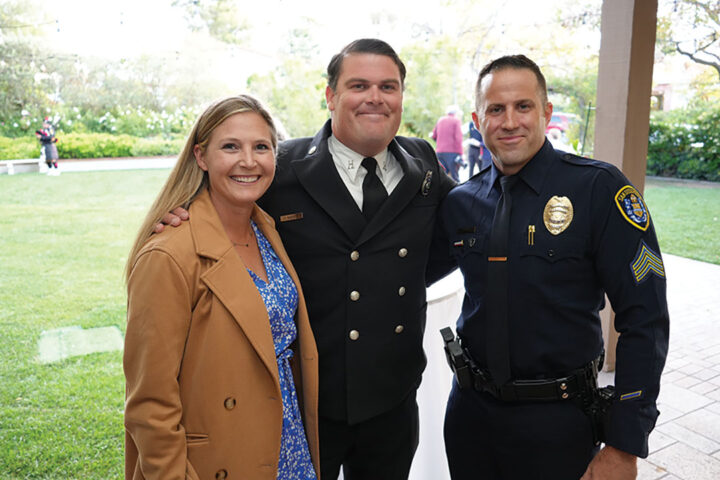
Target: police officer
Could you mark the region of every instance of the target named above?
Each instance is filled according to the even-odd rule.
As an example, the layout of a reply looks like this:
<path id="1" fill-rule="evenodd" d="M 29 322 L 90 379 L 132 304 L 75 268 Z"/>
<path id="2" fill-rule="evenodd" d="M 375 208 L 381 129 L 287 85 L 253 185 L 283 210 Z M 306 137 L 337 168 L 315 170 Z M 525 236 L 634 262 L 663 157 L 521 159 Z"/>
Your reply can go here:
<path id="1" fill-rule="evenodd" d="M 460 368 L 448 401 L 445 423 L 446 448 L 452 479 L 635 479 L 637 458 L 648 456 L 648 438 L 658 415 L 656 406 L 660 377 L 667 353 L 669 322 L 666 300 L 665 273 L 652 222 L 641 195 L 615 166 L 554 150 L 543 134 L 552 112 L 543 75 L 536 64 L 523 55 L 499 57 L 483 68 L 477 81 L 474 120 L 494 158 L 481 173 L 453 190 L 442 204 L 430 266 L 431 280 L 445 272 L 448 263 L 459 267 L 464 275 L 466 294 L 457 327 L 463 358 L 471 368 Z M 595 377 L 603 348 L 599 314 L 606 293 L 616 314 L 615 327 L 619 332 L 614 392 L 597 390 Z"/>

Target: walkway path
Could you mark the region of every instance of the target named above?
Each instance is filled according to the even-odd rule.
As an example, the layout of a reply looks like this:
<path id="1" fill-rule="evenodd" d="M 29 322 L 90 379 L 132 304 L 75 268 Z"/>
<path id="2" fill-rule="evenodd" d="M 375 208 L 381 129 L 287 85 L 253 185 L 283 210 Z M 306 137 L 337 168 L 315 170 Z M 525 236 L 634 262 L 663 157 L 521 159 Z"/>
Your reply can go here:
<path id="1" fill-rule="evenodd" d="M 61 172 L 95 171 L 100 170 L 116 170 L 139 169 L 170 168 L 175 165 L 176 157 L 156 157 L 136 158 L 116 158 L 98 159 L 76 160 L 59 160 L 59 168 Z"/>

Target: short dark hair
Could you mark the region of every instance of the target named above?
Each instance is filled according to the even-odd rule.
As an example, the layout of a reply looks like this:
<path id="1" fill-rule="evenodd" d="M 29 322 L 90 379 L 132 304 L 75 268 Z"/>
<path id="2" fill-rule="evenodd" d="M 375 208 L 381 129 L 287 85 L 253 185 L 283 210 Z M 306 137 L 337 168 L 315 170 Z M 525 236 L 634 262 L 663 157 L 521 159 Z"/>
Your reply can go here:
<path id="1" fill-rule="evenodd" d="M 328 84 L 333 91 L 336 90 L 338 80 L 344 59 L 347 55 L 354 54 L 362 54 L 360 53 L 383 55 L 391 58 L 398 67 L 401 79 L 401 85 L 404 86 L 404 81 L 406 74 L 406 67 L 392 47 L 387 43 L 378 39 L 358 39 L 345 46 L 339 53 L 333 56 L 327 68 Z"/>
<path id="2" fill-rule="evenodd" d="M 483 67 L 479 74 L 475 89 L 476 100 L 475 102 L 477 111 L 480 90 L 482 81 L 486 76 L 496 71 L 508 68 L 521 69 L 527 69 L 532 71 L 535 75 L 538 82 L 538 87 L 540 90 L 541 98 L 546 104 L 548 100 L 546 80 L 539 67 L 536 63 L 524 55 L 520 54 L 518 55 L 509 55 L 503 56 L 491 61 Z"/>

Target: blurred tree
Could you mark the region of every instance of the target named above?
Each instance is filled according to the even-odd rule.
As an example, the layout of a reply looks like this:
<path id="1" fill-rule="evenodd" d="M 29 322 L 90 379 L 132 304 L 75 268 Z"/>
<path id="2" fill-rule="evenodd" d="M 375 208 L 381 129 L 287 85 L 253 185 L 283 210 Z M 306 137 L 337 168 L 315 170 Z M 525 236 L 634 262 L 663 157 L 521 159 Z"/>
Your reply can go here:
<path id="1" fill-rule="evenodd" d="M 302 59 L 288 57 L 274 70 L 265 74 L 252 74 L 247 81 L 247 90 L 267 104 L 273 116 L 279 119 L 289 137 L 312 136 L 329 117 L 329 113 L 325 101 L 325 90 L 326 82 L 322 74 L 324 69 L 310 66 Z"/>
<path id="2" fill-rule="evenodd" d="M 243 44 L 246 40 L 249 27 L 247 21 L 241 14 L 239 8 L 239 3 L 233 0 L 173 0 L 171 5 L 185 10 L 185 17 L 191 30 L 196 31 L 206 30 L 211 36 L 226 44 Z"/>
<path id="3" fill-rule="evenodd" d="M 35 1 L 10 0 L 0 2 L 0 93 L 0 132 L 14 131 L 19 132 L 34 131 L 36 120 L 49 102 L 47 94 L 47 86 L 43 85 L 42 78 L 36 78 L 41 72 L 41 67 L 48 54 L 39 47 L 38 31 L 41 24 L 46 23 Z"/>
<path id="4" fill-rule="evenodd" d="M 407 68 L 408 74 L 406 80 L 403 108 L 403 121 L 400 133 L 426 138 L 440 116 L 445 115 L 448 104 L 458 105 L 463 114 L 463 122 L 469 122 L 469 114 L 472 110 L 471 95 L 472 88 L 467 75 L 463 75 L 467 62 L 466 52 L 449 36 L 431 38 L 427 41 L 419 41 L 402 49 L 400 55 Z"/>
<path id="5" fill-rule="evenodd" d="M 40 26 L 51 22 L 44 18 L 38 13 L 41 9 L 39 8 L 36 0 L 4 0 L 0 5 L 0 43 L 13 39 L 38 35 Z"/>
<path id="6" fill-rule="evenodd" d="M 287 32 L 280 63 L 268 73 L 253 74 L 248 78 L 247 85 L 248 91 L 262 99 L 267 105 L 273 115 L 279 120 L 289 137 L 313 136 L 329 116 L 325 99 L 325 88 L 327 83 L 323 65 L 315 53 L 317 44 L 312 35 L 312 29 L 306 26 L 300 26 Z"/>
<path id="7" fill-rule="evenodd" d="M 283 46 L 281 51 L 285 55 L 301 58 L 307 61 L 315 61 L 317 54 L 319 44 L 312 34 L 312 29 L 316 27 L 310 19 L 303 19 L 310 24 L 303 26 L 299 26 L 290 30 L 287 35 L 287 41 Z"/>
<path id="8" fill-rule="evenodd" d="M 29 44 L 13 41 L 0 43 L 0 93 L 0 131 L 7 132 L 10 125 L 15 125 L 12 129 L 19 128 L 24 131 L 28 131 L 32 127 L 25 117 L 43 111 L 48 99 L 44 90 L 35 81 L 35 76 L 37 72 L 35 61 L 38 55 L 38 50 Z"/>
<path id="9" fill-rule="evenodd" d="M 602 0 L 580 0 L 580 1 L 568 3 L 564 5 L 562 10 L 558 13 L 557 18 L 560 25 L 564 28 L 576 29 L 585 26 L 595 30 L 600 31 L 601 18 Z"/>
<path id="10" fill-rule="evenodd" d="M 715 70 L 717 77 L 716 81 L 720 84 L 720 0 L 666 0 L 661 4 L 658 22 L 657 43 L 663 53 L 668 54 L 676 53 L 686 56 L 694 62 L 707 66 Z"/>
<path id="11" fill-rule="evenodd" d="M 99 115 L 118 105 L 141 105 L 153 109 L 158 109 L 159 103 L 157 96 L 157 76 L 153 77 L 149 72 L 150 68 L 142 57 L 137 60 L 109 61 L 105 59 L 89 57 L 72 59 L 58 56 L 45 61 L 46 70 L 53 72 L 58 92 L 57 103 L 64 104 Z"/>
<path id="12" fill-rule="evenodd" d="M 711 69 L 706 69 L 691 81 L 690 87 L 692 91 L 696 92 L 696 94 L 690 103 L 691 105 L 699 108 L 710 103 L 720 106 L 720 82 L 716 81 L 715 74 Z"/>

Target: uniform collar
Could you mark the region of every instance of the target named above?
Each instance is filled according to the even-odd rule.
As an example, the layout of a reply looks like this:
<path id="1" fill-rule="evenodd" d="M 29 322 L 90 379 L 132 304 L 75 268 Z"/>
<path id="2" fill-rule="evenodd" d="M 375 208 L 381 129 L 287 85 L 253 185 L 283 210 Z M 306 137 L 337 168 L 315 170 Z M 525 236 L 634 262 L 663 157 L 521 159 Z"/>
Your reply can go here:
<path id="1" fill-rule="evenodd" d="M 551 165 L 555 156 L 555 151 L 550 142 L 546 138 L 543 146 L 535 155 L 521 170 L 518 175 L 538 196 L 542 190 L 542 187 L 548 174 L 551 169 Z"/>
<path id="2" fill-rule="evenodd" d="M 546 138 L 543 146 L 516 175 L 537 194 L 540 194 L 544 182 L 548 174 L 555 155 L 555 152 L 550 142 Z M 485 197 L 489 196 L 496 182 L 502 175 L 493 162 L 491 163 L 489 175 Z"/>
<path id="3" fill-rule="evenodd" d="M 351 149 L 338 140 L 333 134 L 328 137 L 328 148 L 333 159 L 338 167 L 346 171 L 351 179 L 356 180 L 362 161 L 365 157 Z M 381 181 L 385 171 L 387 170 L 388 154 L 388 148 L 386 148 L 373 157 L 380 168 L 380 175 Z"/>

